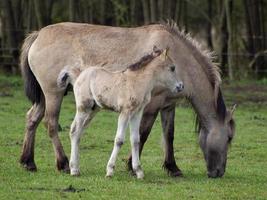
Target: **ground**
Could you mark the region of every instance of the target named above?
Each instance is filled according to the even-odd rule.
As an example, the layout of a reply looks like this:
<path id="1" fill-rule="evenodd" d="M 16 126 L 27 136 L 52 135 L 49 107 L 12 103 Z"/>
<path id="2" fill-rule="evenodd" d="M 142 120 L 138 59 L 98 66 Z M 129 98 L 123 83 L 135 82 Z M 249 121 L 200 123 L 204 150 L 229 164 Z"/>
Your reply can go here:
<path id="1" fill-rule="evenodd" d="M 0 199 L 267 199 L 267 169 L 267 85 L 266 81 L 246 81 L 224 84 L 223 91 L 227 104 L 238 103 L 238 107 L 235 114 L 236 124 L 236 135 L 229 151 L 227 168 L 224 178 L 212 179 L 207 178 L 203 156 L 197 143 L 197 138 L 194 132 L 194 115 L 192 109 L 187 104 L 181 103 L 177 105 L 175 128 L 175 157 L 179 166 L 183 170 L 184 178 L 174 178 L 168 177 L 161 167 L 163 158 L 161 139 L 161 129 L 159 120 L 157 119 L 144 150 L 141 161 L 145 174 L 144 180 L 137 180 L 126 171 L 125 162 L 130 148 L 129 146 L 129 136 L 119 155 L 114 177 L 110 179 L 105 178 L 105 168 L 113 146 L 114 133 L 116 128 L 117 114 L 109 112 L 100 112 L 87 130 L 81 141 L 81 177 L 73 177 L 56 171 L 52 145 L 42 123 L 38 129 L 36 139 L 35 159 L 38 169 L 35 173 L 25 171 L 18 163 L 24 134 L 25 114 L 30 105 L 23 93 L 21 79 L 17 77 L 8 77 L 1 75 L 0 82 Z M 69 128 L 74 115 L 74 102 L 72 94 L 65 98 L 61 114 L 60 122 L 63 128 L 60 134 L 67 156 L 70 152 L 70 146 L 68 134 Z"/>

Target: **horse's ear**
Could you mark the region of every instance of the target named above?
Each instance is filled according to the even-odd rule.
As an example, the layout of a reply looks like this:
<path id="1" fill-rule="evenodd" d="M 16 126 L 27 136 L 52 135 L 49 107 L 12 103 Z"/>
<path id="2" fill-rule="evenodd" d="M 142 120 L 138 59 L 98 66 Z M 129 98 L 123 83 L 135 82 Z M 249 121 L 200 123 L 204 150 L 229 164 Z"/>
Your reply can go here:
<path id="1" fill-rule="evenodd" d="M 236 110 L 237 104 L 234 104 L 231 108 L 227 110 L 227 113 L 225 121 L 227 123 L 233 119 L 234 111 Z"/>
<path id="2" fill-rule="evenodd" d="M 230 111 L 230 115 L 232 119 L 235 109 L 236 111 L 237 104 L 234 104 L 231 109 Z"/>

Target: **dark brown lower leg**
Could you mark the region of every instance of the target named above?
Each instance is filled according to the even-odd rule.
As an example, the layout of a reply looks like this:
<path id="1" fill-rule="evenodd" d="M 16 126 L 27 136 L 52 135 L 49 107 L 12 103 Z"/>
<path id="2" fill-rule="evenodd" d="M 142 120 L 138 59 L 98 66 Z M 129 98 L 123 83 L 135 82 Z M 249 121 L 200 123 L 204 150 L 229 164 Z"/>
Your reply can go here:
<path id="1" fill-rule="evenodd" d="M 34 161 L 34 150 L 35 136 L 36 130 L 38 126 L 44 115 L 45 106 L 44 101 L 43 99 L 39 104 L 34 104 L 28 112 L 27 114 L 26 121 L 26 127 L 24 140 L 22 149 L 22 153 L 20 158 L 20 162 L 23 166 L 26 169 L 30 171 L 35 171 L 38 169 L 37 168 Z"/>
<path id="2" fill-rule="evenodd" d="M 176 177 L 177 176 L 181 176 L 182 174 L 181 170 L 178 167 L 175 161 L 173 148 L 174 132 L 174 128 L 175 108 L 175 104 L 161 110 L 161 121 L 162 125 L 164 142 L 165 152 L 165 159 L 163 164 L 163 168 L 166 169 L 169 175 L 172 176 Z"/>

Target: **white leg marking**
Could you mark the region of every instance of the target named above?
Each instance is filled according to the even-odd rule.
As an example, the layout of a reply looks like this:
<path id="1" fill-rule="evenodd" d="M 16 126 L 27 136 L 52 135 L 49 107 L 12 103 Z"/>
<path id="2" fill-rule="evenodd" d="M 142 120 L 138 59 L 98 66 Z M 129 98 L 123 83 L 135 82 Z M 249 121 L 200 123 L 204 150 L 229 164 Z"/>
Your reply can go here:
<path id="1" fill-rule="evenodd" d="M 136 113 L 131 117 L 130 122 L 130 136 L 132 152 L 132 167 L 134 172 L 135 172 L 138 179 L 141 179 L 145 176 L 141 167 L 139 155 L 139 148 L 140 138 L 139 134 L 140 124 L 142 118 L 143 110 L 139 111 L 141 112 Z"/>
<path id="2" fill-rule="evenodd" d="M 128 124 L 129 120 L 129 116 L 126 115 L 121 113 L 119 116 L 118 121 L 118 125 L 116 135 L 115 137 L 113 150 L 107 165 L 106 170 L 106 177 L 110 177 L 113 176 L 114 172 L 115 164 L 117 156 L 122 145 L 124 143 L 126 131 Z"/>

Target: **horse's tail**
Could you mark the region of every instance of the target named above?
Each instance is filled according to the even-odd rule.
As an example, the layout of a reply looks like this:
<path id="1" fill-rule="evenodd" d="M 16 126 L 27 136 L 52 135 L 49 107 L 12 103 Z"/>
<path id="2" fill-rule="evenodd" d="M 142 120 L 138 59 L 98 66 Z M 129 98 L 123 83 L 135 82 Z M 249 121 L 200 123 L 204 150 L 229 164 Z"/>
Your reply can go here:
<path id="1" fill-rule="evenodd" d="M 28 54 L 31 46 L 38 36 L 39 32 L 37 31 L 35 31 L 28 35 L 24 42 L 22 46 L 20 58 L 20 65 L 21 71 L 24 81 L 24 87 L 25 93 L 28 98 L 33 104 L 35 103 L 39 103 L 43 94 L 43 93 L 39 84 L 31 69 L 30 68 L 28 60 Z"/>
<path id="2" fill-rule="evenodd" d="M 80 69 L 73 67 L 75 68 L 71 68 L 69 69 L 65 68 L 60 72 L 58 77 L 57 80 L 57 86 L 61 89 L 65 89 L 70 84 L 74 85 L 75 82 L 77 78 L 80 74 L 81 73 Z"/>

